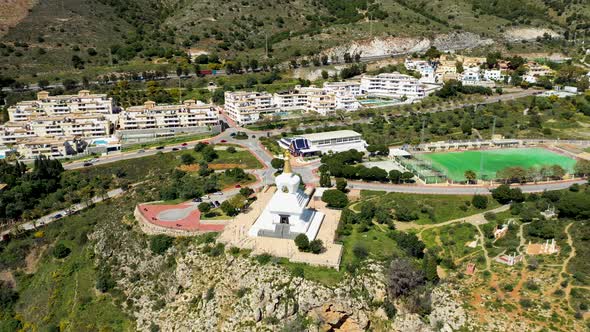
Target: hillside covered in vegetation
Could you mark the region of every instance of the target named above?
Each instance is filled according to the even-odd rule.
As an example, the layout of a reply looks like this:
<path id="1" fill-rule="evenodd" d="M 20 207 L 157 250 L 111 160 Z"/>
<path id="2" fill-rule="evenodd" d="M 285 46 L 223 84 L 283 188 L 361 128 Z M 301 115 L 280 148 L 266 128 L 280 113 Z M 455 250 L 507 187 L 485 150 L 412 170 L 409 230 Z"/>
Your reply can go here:
<path id="1" fill-rule="evenodd" d="M 22 74 L 46 77 L 51 81 L 51 75 L 83 71 L 91 77 L 112 70 L 146 70 L 159 68 L 166 63 L 186 62 L 187 50 L 209 53 L 215 59 L 239 61 L 246 63 L 252 59 L 263 59 L 273 65 L 293 58 L 317 56 L 321 50 L 358 40 L 394 37 L 429 37 L 456 32 L 470 32 L 502 42 L 512 41 L 514 34 L 529 42 L 524 45 L 519 42 L 509 47 L 537 49 L 535 45 L 542 44 L 544 49 L 571 46 L 574 39 L 581 40 L 587 36 L 590 22 L 590 6 L 584 1 L 483 1 L 479 0 L 393 1 L 358 0 L 350 1 L 324 0 L 289 0 L 271 1 L 231 0 L 222 2 L 190 0 L 95 0 L 89 1 L 52 0 L 35 3 L 19 18 L 11 20 L 13 26 L 0 29 L 0 75 L 17 78 Z M 215 67 L 216 60 L 204 56 L 197 61 L 206 66 Z"/>

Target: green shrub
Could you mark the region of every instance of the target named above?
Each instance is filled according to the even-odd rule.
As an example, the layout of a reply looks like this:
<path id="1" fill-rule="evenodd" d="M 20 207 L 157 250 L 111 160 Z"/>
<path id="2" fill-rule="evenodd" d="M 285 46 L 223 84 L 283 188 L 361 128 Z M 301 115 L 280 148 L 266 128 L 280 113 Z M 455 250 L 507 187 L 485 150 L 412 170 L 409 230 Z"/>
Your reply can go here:
<path id="1" fill-rule="evenodd" d="M 299 266 L 295 266 L 291 271 L 293 276 L 298 277 L 304 278 L 304 274 L 305 275 L 303 267 Z"/>
<path id="2" fill-rule="evenodd" d="M 533 304 L 533 302 L 529 299 L 525 298 L 521 298 L 519 302 L 522 307 L 525 308 L 530 308 Z"/>
<path id="3" fill-rule="evenodd" d="M 474 195 L 472 199 L 472 203 L 475 208 L 479 209 L 483 209 L 487 208 L 488 204 L 488 200 L 487 196 L 479 195 Z"/>
<path id="4" fill-rule="evenodd" d="M 209 287 L 206 293 L 205 300 L 208 301 L 212 300 L 213 299 L 215 294 L 215 290 L 214 287 Z"/>
<path id="5" fill-rule="evenodd" d="M 242 298 L 249 290 L 250 289 L 246 287 L 242 287 L 240 288 L 236 291 L 236 295 L 238 298 Z"/>
<path id="6" fill-rule="evenodd" d="M 271 260 L 272 256 L 266 253 L 264 253 L 259 255 L 255 258 L 259 264 L 264 265 L 270 262 Z"/>
<path id="7" fill-rule="evenodd" d="M 353 253 L 358 259 L 362 260 L 368 257 L 368 249 L 362 244 L 356 244 L 353 248 Z"/>
<path id="8" fill-rule="evenodd" d="M 96 285 L 96 289 L 103 293 L 104 293 L 114 288 L 116 284 L 111 275 L 109 271 L 103 270 L 98 273 L 97 278 Z"/>
<path id="9" fill-rule="evenodd" d="M 310 247 L 310 243 L 308 238 L 306 234 L 302 233 L 295 237 L 294 241 L 300 252 L 301 251 L 305 252 L 309 251 Z"/>
<path id="10" fill-rule="evenodd" d="M 315 239 L 309 243 L 309 249 L 312 253 L 317 254 L 321 253 L 321 252 L 323 249 L 323 244 L 322 240 L 318 239 Z"/>
<path id="11" fill-rule="evenodd" d="M 67 257 L 71 252 L 71 249 L 67 247 L 62 243 L 58 243 L 53 249 L 52 253 L 55 258 L 60 259 Z"/>
<path id="12" fill-rule="evenodd" d="M 238 247 L 233 246 L 229 249 L 229 253 L 233 255 L 238 255 L 240 252 L 240 248 Z"/>
<path id="13" fill-rule="evenodd" d="M 384 303 L 384 309 L 387 316 L 390 320 L 393 320 L 395 317 L 397 313 L 397 311 L 394 305 L 391 301 L 387 300 Z"/>
<path id="14" fill-rule="evenodd" d="M 497 219 L 497 215 L 493 212 L 487 212 L 484 214 L 484 218 L 489 221 L 492 221 Z"/>
<path id="15" fill-rule="evenodd" d="M 322 196 L 322 201 L 326 203 L 328 207 L 339 208 L 344 208 L 347 204 L 348 206 L 348 198 L 344 192 L 337 190 L 325 190 Z"/>
<path id="16" fill-rule="evenodd" d="M 207 202 L 203 202 L 198 205 L 198 208 L 200 212 L 205 214 L 209 212 L 211 209 L 211 204 Z"/>
<path id="17" fill-rule="evenodd" d="M 156 254 L 160 255 L 164 253 L 172 246 L 173 242 L 173 238 L 169 236 L 161 234 L 159 235 L 153 236 L 150 240 L 150 248 L 153 253 Z"/>

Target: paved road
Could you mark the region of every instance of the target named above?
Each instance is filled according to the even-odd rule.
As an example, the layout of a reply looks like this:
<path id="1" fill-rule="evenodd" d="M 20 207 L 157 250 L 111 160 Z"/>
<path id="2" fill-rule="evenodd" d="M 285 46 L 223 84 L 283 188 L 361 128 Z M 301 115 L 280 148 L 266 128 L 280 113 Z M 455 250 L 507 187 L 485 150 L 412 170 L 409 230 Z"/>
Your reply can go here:
<path id="1" fill-rule="evenodd" d="M 475 186 L 461 186 L 457 185 L 453 186 L 412 185 L 400 185 L 349 181 L 348 187 L 352 189 L 369 190 L 417 194 L 459 195 L 473 195 L 475 194 L 486 195 L 491 193 L 487 187 Z M 586 180 L 574 180 L 576 181 L 554 182 L 525 185 L 518 186 L 512 185 L 512 187 L 519 187 L 523 192 L 527 193 L 566 189 L 575 183 L 582 184 L 586 183 Z"/>
<path id="2" fill-rule="evenodd" d="M 66 209 L 55 211 L 44 216 L 36 220 L 13 226 L 9 229 L 2 232 L 0 238 L 0 242 L 4 235 L 9 234 L 14 228 L 18 227 L 23 230 L 27 230 L 27 231 L 36 229 L 40 226 L 43 226 L 53 222 L 61 219 L 67 216 L 86 209 L 90 205 L 101 202 L 108 199 L 121 195 L 124 191 L 123 189 L 119 188 L 107 192 L 105 196 L 96 196 L 91 199 L 92 204 L 88 204 L 85 202 L 78 203 L 73 205 Z"/>
<path id="3" fill-rule="evenodd" d="M 123 160 L 126 160 L 138 158 L 155 155 L 159 152 L 166 153 L 175 151 L 172 149 L 176 149 L 180 150 L 186 147 L 181 147 L 181 143 L 177 143 L 168 145 L 161 149 L 152 148 L 146 149 L 142 149 L 126 152 L 118 153 L 112 153 L 106 156 L 98 157 L 92 160 L 76 161 L 69 163 L 63 163 L 63 168 L 69 170 L 83 168 L 85 163 L 90 162 L 94 165 L 99 165 L 111 163 Z M 208 138 L 204 139 L 185 142 L 187 143 L 186 149 L 190 149 L 195 144 L 202 141 L 209 141 L 213 138 Z"/>

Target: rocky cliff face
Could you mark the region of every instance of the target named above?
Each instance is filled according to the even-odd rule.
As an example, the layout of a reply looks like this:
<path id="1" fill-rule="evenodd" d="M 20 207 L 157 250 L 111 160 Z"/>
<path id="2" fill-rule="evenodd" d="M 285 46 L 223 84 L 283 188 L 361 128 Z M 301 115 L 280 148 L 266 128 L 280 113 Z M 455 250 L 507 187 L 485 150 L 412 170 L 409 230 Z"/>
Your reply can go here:
<path id="1" fill-rule="evenodd" d="M 331 287 L 293 275 L 283 267 L 272 262 L 264 265 L 245 255 L 232 255 L 227 252 L 215 257 L 204 252 L 205 244 L 198 244 L 194 238 L 177 239 L 176 244 L 163 255 L 154 255 L 149 248 L 148 239 L 129 221 L 119 222 L 113 221 L 91 234 L 90 239 L 94 242 L 95 256 L 100 269 L 108 269 L 117 284 L 117 288 L 125 294 L 126 300 L 120 305 L 136 319 L 137 329 L 144 331 L 156 325 L 163 331 L 279 331 L 287 324 L 295 324 L 304 317 L 313 323 L 307 328 L 311 331 L 363 331 L 371 328 L 376 331 L 433 331 L 445 327 L 448 331 L 464 326 L 467 318 L 461 306 L 449 296 L 449 288 L 437 287 L 432 295 L 432 313 L 426 319 L 404 311 L 403 306 L 398 306 L 398 313 L 394 321 L 388 320 L 381 305 L 385 299 L 386 285 L 384 270 L 381 264 L 368 262 L 356 276 L 349 275 L 340 283 Z"/>
<path id="2" fill-rule="evenodd" d="M 153 255 L 148 248 L 147 240 L 137 233 L 128 232 L 127 236 L 112 234 L 112 230 L 102 229 L 95 232 L 91 237 L 96 242 L 95 253 L 100 264 L 109 267 L 119 289 L 129 298 L 123 305 L 137 320 L 137 329 L 146 331 L 153 324 L 158 325 L 162 331 L 268 331 L 280 329 L 283 325 L 299 316 L 311 316 L 317 323 L 314 328 L 323 330 L 360 331 L 369 327 L 373 309 L 369 305 L 374 301 L 382 301 L 385 293 L 384 279 L 381 265 L 371 264 L 366 268 L 367 272 L 360 277 L 351 277 L 334 287 L 329 287 L 292 275 L 282 267 L 272 263 L 262 265 L 251 258 L 227 254 L 216 257 L 203 253 L 203 245 L 192 243 L 177 246 L 161 256 Z"/>
<path id="3" fill-rule="evenodd" d="M 352 42 L 348 44 L 338 46 L 323 52 L 324 54 L 337 56 L 341 61 L 345 53 L 354 54 L 360 54 L 364 58 L 378 57 L 395 55 L 410 54 L 416 52 L 423 52 L 432 46 L 443 51 L 451 51 L 474 48 L 491 44 L 495 42 L 491 39 L 483 38 L 476 34 L 468 32 L 453 32 L 455 33 L 442 34 L 432 38 L 399 37 L 379 38 Z"/>

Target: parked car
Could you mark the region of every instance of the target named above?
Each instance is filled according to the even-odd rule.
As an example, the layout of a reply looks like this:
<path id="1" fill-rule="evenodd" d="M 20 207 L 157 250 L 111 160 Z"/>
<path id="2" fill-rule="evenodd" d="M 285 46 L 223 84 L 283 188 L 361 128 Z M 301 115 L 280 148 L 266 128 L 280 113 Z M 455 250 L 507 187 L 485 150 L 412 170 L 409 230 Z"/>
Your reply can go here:
<path id="1" fill-rule="evenodd" d="M 200 198 L 195 198 L 191 201 L 196 202 L 202 202 L 202 199 Z"/>
<path id="2" fill-rule="evenodd" d="M 141 149 L 136 152 L 138 153 L 143 153 L 146 151 L 142 149 Z"/>
<path id="3" fill-rule="evenodd" d="M 229 135 L 232 137 L 236 136 L 236 133 L 234 132 Z"/>
<path id="4" fill-rule="evenodd" d="M 187 142 L 183 143 L 180 145 L 184 147 L 188 145 L 189 144 L 185 143 Z"/>
<path id="5" fill-rule="evenodd" d="M 171 151 L 177 151 L 180 149 L 175 147 L 171 149 L 173 150 Z"/>
<path id="6" fill-rule="evenodd" d="M 94 165 L 90 162 L 86 162 L 82 165 L 85 167 L 88 167 Z"/>
<path id="7" fill-rule="evenodd" d="M 165 148 L 164 146 L 159 146 L 154 149 L 158 150 L 161 150 Z"/>
<path id="8" fill-rule="evenodd" d="M 224 143 L 228 142 L 226 141 L 228 140 L 223 139 L 219 142 Z"/>
<path id="9" fill-rule="evenodd" d="M 213 194 L 215 195 L 220 195 L 220 196 L 224 194 L 222 193 L 224 192 L 218 191 Z"/>
<path id="10" fill-rule="evenodd" d="M 203 200 L 211 198 L 209 196 L 209 195 L 205 195 L 200 198 Z"/>
<path id="11" fill-rule="evenodd" d="M 236 188 L 241 188 L 241 185 L 240 184 L 236 184 L 235 187 Z"/>
<path id="12" fill-rule="evenodd" d="M 214 201 L 213 204 L 215 207 L 219 207 L 221 205 L 219 201 Z"/>
<path id="13" fill-rule="evenodd" d="M 63 217 L 63 215 L 61 214 L 57 214 L 53 216 L 53 219 L 58 219 Z"/>
<path id="14" fill-rule="evenodd" d="M 254 139 L 257 137 L 254 135 L 252 135 L 251 138 Z"/>
<path id="15" fill-rule="evenodd" d="M 181 150 L 185 150 L 188 148 L 186 146 L 182 146 L 181 149 Z"/>

